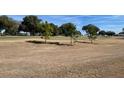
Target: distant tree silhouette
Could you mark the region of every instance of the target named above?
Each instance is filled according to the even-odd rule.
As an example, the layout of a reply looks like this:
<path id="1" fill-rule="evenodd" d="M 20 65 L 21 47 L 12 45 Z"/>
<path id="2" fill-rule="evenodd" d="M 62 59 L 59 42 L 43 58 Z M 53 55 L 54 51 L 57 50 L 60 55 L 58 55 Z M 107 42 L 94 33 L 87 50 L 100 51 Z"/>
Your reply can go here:
<path id="1" fill-rule="evenodd" d="M 110 36 L 114 36 L 115 34 L 116 33 L 112 31 L 108 31 L 107 30 L 106 35 Z"/>
<path id="2" fill-rule="evenodd" d="M 106 35 L 106 31 L 102 30 L 99 32 L 99 35 L 105 36 Z"/>

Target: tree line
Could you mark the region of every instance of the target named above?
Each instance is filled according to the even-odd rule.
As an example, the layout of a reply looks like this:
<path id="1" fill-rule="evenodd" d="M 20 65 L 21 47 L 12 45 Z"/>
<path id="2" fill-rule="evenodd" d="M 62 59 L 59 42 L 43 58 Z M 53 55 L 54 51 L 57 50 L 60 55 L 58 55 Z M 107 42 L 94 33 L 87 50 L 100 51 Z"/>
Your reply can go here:
<path id="1" fill-rule="evenodd" d="M 1 32 L 4 28 L 6 30 L 1 34 L 4 35 L 23 35 L 20 32 L 22 31 L 26 33 L 30 33 L 31 36 L 40 35 L 38 36 L 43 36 L 44 40 L 45 38 L 45 44 L 48 38 L 49 39 L 50 36 L 55 36 L 60 35 L 65 36 L 69 36 L 71 40 L 71 44 L 73 43 L 73 39 L 74 39 L 79 36 L 81 36 L 81 32 L 77 30 L 76 25 L 72 23 L 65 23 L 60 26 L 56 25 L 52 23 L 46 22 L 48 21 L 43 21 L 43 20 L 38 18 L 38 17 L 33 15 L 25 16 L 21 22 L 16 21 L 11 18 L 8 18 L 10 17 L 3 15 L 5 16 L 0 16 L 0 30 Z M 88 37 L 91 42 L 91 43 L 96 39 L 98 35 L 103 35 L 103 36 L 107 35 L 110 36 L 115 35 L 115 32 L 110 31 L 106 32 L 102 30 L 96 26 L 92 24 L 87 24 L 89 25 L 82 26 L 82 30 L 85 31 Z"/>

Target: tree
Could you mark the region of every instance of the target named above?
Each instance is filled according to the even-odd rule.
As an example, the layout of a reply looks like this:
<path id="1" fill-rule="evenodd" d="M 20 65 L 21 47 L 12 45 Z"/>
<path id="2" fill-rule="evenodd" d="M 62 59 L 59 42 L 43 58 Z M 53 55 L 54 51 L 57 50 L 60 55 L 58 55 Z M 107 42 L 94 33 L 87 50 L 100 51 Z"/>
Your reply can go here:
<path id="1" fill-rule="evenodd" d="M 73 23 L 64 23 L 66 24 L 62 24 L 60 27 L 60 28 L 62 32 L 65 36 L 70 36 L 71 40 L 70 44 L 71 42 L 71 45 L 73 45 L 73 41 L 74 37 L 77 33 L 75 32 L 77 32 L 76 27 Z"/>
<path id="2" fill-rule="evenodd" d="M 87 33 L 88 37 L 91 42 L 92 44 L 94 39 L 95 40 L 97 37 L 97 33 L 98 33 L 100 29 L 96 26 L 91 24 L 89 24 L 87 25 L 82 27 L 82 31 L 83 30 Z"/>
<path id="3" fill-rule="evenodd" d="M 37 29 L 37 25 L 40 24 L 41 20 L 36 16 L 30 15 L 31 16 L 26 16 L 24 17 L 22 22 L 20 26 L 20 29 L 19 30 L 24 30 L 26 32 L 30 32 L 30 34 L 34 36 L 37 32 L 38 33 Z M 21 29 L 21 28 L 22 28 L 23 29 Z"/>
<path id="4" fill-rule="evenodd" d="M 124 32 L 124 28 L 122 28 L 122 32 Z"/>
<path id="5" fill-rule="evenodd" d="M 53 28 L 51 32 L 53 36 L 55 36 L 59 35 L 59 30 L 58 26 L 52 23 L 49 23 L 52 28 Z"/>
<path id="6" fill-rule="evenodd" d="M 79 31 L 75 31 L 74 36 L 73 37 L 75 43 L 81 35 L 81 32 Z"/>
<path id="7" fill-rule="evenodd" d="M 107 30 L 106 35 L 110 36 L 114 36 L 115 34 L 116 33 L 112 31 L 108 31 Z"/>
<path id="8" fill-rule="evenodd" d="M 124 32 L 123 31 L 118 33 L 121 35 L 124 35 Z"/>
<path id="9" fill-rule="evenodd" d="M 51 31 L 52 33 L 53 29 L 51 25 L 46 21 L 46 22 L 41 23 L 40 26 L 42 27 L 38 28 L 41 30 L 43 37 L 44 35 L 45 43 L 47 43 L 47 39 L 49 39 L 52 34 Z"/>
<path id="10" fill-rule="evenodd" d="M 5 34 L 12 35 L 16 35 L 16 34 L 18 30 L 18 22 L 17 22 L 11 18 L 10 18 L 7 16 L 0 16 L 0 29 L 5 29 Z"/>
<path id="11" fill-rule="evenodd" d="M 106 34 L 107 33 L 103 30 L 102 29 L 99 33 L 99 35 L 105 36 Z"/>
<path id="12" fill-rule="evenodd" d="M 122 32 L 119 32 L 119 35 L 124 35 L 124 28 L 122 28 Z"/>

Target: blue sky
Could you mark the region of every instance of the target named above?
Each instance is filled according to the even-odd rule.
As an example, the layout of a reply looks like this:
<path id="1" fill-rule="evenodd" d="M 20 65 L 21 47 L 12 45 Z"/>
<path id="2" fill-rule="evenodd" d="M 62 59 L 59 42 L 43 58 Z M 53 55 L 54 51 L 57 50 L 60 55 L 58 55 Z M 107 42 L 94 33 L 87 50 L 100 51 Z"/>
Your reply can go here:
<path id="1" fill-rule="evenodd" d="M 84 32 L 81 29 L 83 25 L 92 24 L 96 25 L 97 26 L 102 30 L 105 30 L 110 31 L 108 30 L 115 31 L 117 33 L 122 31 L 122 29 L 124 26 L 124 16 L 120 15 L 122 16 L 118 15 L 43 15 L 39 16 L 38 14 L 38 17 L 44 21 L 52 22 L 53 23 L 60 26 L 61 24 L 65 23 L 70 22 L 74 23 L 77 27 L 78 30 L 82 32 Z M 12 15 L 8 16 L 16 20 L 21 21 L 22 21 L 22 20 L 24 16 L 25 15 Z"/>

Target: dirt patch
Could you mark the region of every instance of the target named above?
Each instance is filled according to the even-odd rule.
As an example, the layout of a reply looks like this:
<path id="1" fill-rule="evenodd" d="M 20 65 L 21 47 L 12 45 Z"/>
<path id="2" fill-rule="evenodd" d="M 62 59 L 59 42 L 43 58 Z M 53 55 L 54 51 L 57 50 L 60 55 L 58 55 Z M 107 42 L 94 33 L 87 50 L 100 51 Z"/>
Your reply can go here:
<path id="1" fill-rule="evenodd" d="M 38 44 L 33 42 L 25 42 L 30 40 L 25 40 L 10 42 L 0 42 L 0 77 L 51 77 L 124 77 L 124 40 L 117 38 L 107 38 L 109 39 L 101 40 L 103 39 L 96 40 L 94 44 L 86 43 L 90 41 L 85 40 L 77 42 L 74 46 L 67 46 L 63 44 L 69 44 L 69 40 L 63 40 L 59 41 L 55 40 L 49 40 L 49 42 L 59 42 L 59 44 L 54 43 L 54 44 L 49 43 L 45 44 L 41 43 L 40 44 L 38 40 Z M 44 41 L 39 40 L 42 42 Z"/>

